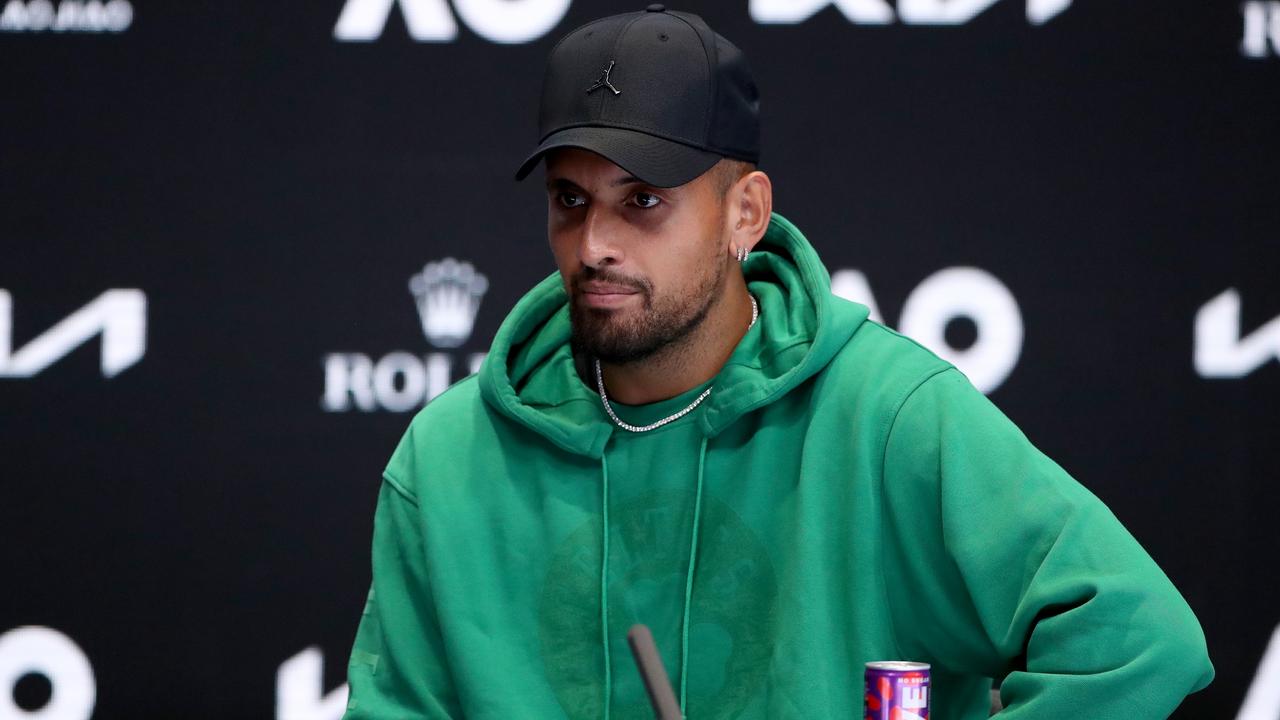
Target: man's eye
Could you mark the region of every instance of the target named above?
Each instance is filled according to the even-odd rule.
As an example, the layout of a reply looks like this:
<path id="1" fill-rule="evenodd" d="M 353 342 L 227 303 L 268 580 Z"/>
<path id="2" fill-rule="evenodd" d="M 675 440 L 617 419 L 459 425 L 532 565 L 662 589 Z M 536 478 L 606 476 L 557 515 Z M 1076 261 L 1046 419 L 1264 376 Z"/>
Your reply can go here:
<path id="1" fill-rule="evenodd" d="M 662 199 L 652 194 L 644 192 L 638 192 L 633 197 L 633 201 L 636 206 L 643 208 L 651 208 L 660 204 Z"/>
<path id="2" fill-rule="evenodd" d="M 567 208 L 579 207 L 585 203 L 584 199 L 577 194 L 565 192 L 560 192 L 557 197 L 561 205 Z"/>

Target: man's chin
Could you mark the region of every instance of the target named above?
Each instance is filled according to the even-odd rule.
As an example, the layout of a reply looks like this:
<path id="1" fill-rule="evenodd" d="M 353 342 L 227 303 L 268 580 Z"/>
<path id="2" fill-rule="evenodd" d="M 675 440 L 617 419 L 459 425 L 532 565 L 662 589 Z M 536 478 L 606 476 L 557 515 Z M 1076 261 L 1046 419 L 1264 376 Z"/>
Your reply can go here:
<path id="1" fill-rule="evenodd" d="M 590 327 L 575 326 L 573 332 L 573 345 L 578 352 L 597 359 L 608 364 L 624 364 L 641 360 L 653 354 L 657 348 L 650 342 L 643 342 L 636 338 L 627 336 L 616 328 L 605 328 L 593 322 Z"/>
<path id="2" fill-rule="evenodd" d="M 637 322 L 639 309 L 625 306 L 617 307 L 603 307 L 575 302 L 571 310 L 570 318 L 576 335 L 580 334 L 584 337 L 599 337 L 604 343 L 629 333 L 629 327 Z"/>

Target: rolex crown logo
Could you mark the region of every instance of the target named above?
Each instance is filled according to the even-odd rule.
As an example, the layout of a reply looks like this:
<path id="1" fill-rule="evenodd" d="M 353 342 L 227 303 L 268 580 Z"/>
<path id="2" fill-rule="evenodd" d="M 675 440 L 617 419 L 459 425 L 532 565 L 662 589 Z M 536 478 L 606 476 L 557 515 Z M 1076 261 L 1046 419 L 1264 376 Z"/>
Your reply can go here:
<path id="1" fill-rule="evenodd" d="M 442 348 L 455 348 L 465 343 L 471 335 L 482 298 L 489 286 L 485 276 L 477 272 L 471 263 L 447 258 L 440 261 L 426 264 L 421 273 L 411 276 L 409 287 L 414 296 L 425 336 L 432 345 Z"/>

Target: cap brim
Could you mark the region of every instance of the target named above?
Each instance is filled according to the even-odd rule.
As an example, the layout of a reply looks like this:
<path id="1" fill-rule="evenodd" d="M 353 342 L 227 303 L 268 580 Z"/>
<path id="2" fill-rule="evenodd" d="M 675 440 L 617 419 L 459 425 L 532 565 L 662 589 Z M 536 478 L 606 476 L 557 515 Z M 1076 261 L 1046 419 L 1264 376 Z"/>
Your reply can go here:
<path id="1" fill-rule="evenodd" d="M 605 127 L 575 127 L 561 130 L 547 137 L 527 158 L 516 173 L 516 180 L 522 180 L 532 171 L 547 152 L 559 148 L 581 148 L 599 154 L 646 183 L 656 187 L 676 187 L 695 179 L 716 164 L 724 156 L 634 130 Z"/>

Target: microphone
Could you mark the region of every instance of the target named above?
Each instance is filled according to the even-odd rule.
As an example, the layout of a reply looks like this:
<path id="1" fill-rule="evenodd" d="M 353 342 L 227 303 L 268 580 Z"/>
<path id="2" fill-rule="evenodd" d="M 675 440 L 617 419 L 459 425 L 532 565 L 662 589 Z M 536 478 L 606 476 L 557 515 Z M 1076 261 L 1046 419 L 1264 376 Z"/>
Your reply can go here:
<path id="1" fill-rule="evenodd" d="M 628 643 L 655 713 L 656 720 L 683 720 L 683 714 L 676 699 L 649 628 L 641 623 L 631 627 L 627 635 Z"/>

